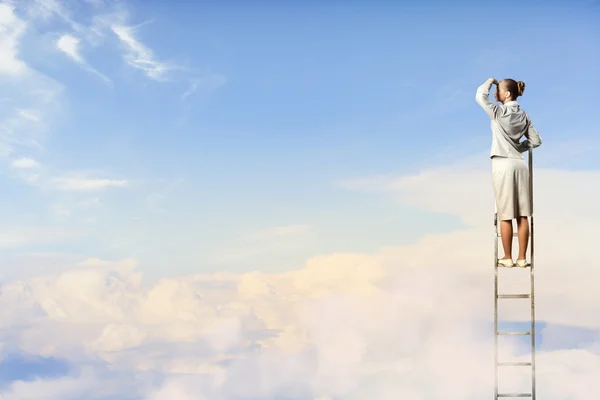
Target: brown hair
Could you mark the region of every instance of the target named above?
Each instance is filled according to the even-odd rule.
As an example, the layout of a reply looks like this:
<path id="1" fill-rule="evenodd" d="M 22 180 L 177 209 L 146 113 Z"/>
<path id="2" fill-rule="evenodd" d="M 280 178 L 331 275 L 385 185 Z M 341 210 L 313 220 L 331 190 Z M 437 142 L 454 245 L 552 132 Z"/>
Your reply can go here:
<path id="1" fill-rule="evenodd" d="M 503 82 L 504 88 L 511 93 L 512 98 L 515 99 L 520 96 L 522 96 L 525 89 L 525 83 L 522 81 L 518 81 L 518 82 L 512 79 L 504 79 Z"/>

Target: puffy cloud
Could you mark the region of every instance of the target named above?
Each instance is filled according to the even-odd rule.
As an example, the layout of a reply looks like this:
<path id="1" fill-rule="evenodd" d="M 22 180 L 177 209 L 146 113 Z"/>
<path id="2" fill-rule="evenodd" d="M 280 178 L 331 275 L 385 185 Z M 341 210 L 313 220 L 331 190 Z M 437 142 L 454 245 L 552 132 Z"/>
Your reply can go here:
<path id="1" fill-rule="evenodd" d="M 56 380 L 14 383 L 3 393 L 10 398 L 27 390 L 54 390 L 66 399 L 104 385 L 105 395 L 150 399 L 183 398 L 266 398 L 294 396 L 298 398 L 389 399 L 408 396 L 435 398 L 442 396 L 471 399 L 489 394 L 492 389 L 491 268 L 458 269 L 457 264 L 431 266 L 402 263 L 408 253 L 392 248 L 374 254 L 340 254 L 311 259 L 305 269 L 277 274 L 199 274 L 144 284 L 134 260 L 112 263 L 91 260 L 59 274 L 43 276 L 3 284 L 0 298 L 3 332 L 23 352 L 67 359 L 74 365 L 104 361 L 115 371 L 140 373 L 133 388 L 95 368 Z M 554 351 L 542 348 L 538 356 L 538 384 L 540 396 L 559 399 L 559 394 L 585 399 L 585 384 L 600 372 L 600 358 L 591 346 L 598 346 L 598 340 L 586 348 Z M 526 345 L 502 342 L 502 355 L 519 360 L 526 359 Z M 502 382 L 526 386 L 523 375 L 515 375 Z M 571 368 L 572 362 L 584 363 L 586 369 Z M 545 320 L 552 320 L 552 313 L 541 312 Z M 415 246 L 429 246 L 430 240 Z"/>
<path id="2" fill-rule="evenodd" d="M 600 329 L 600 320 L 595 317 L 600 311 L 594 288 L 600 284 L 600 270 L 594 268 L 596 255 L 590 250 L 595 247 L 596 227 L 600 220 L 600 212 L 596 205 L 600 196 L 600 186 L 589 184 L 600 180 L 600 171 L 569 171 L 543 167 L 534 169 L 534 209 L 536 284 L 539 288 L 538 317 L 555 323 Z M 342 186 L 354 190 L 362 190 L 393 196 L 398 202 L 429 211 L 460 216 L 466 229 L 445 234 L 427 236 L 420 243 L 398 249 L 390 249 L 389 253 L 403 257 L 403 265 L 424 265 L 433 266 L 443 264 L 454 269 L 457 274 L 472 274 L 473 268 L 488 272 L 491 267 L 493 248 L 493 212 L 494 208 L 489 161 L 482 153 L 480 157 L 457 161 L 451 164 L 425 170 L 413 175 L 394 178 L 373 177 L 340 182 Z M 528 277 L 524 275 L 517 278 L 500 278 L 506 290 L 522 290 L 528 286 Z M 500 271 L 507 277 L 518 275 L 520 271 Z M 487 285 L 493 283 L 480 280 L 478 284 Z M 513 245 L 513 255 L 516 255 L 516 239 Z M 503 246 L 499 243 L 499 255 Z M 507 310 L 515 309 L 508 305 Z"/>
<path id="3" fill-rule="evenodd" d="M 468 226 L 450 233 L 430 235 L 408 246 L 384 248 L 372 254 L 339 253 L 310 258 L 302 269 L 281 273 L 228 273 L 198 274 L 145 283 L 134 259 L 115 262 L 88 260 L 62 272 L 4 282 L 0 296 L 0 340 L 23 352 L 62 359 L 77 367 L 62 378 L 13 383 L 0 394 L 10 399 L 30 393 L 56 393 L 56 398 L 75 398 L 89 393 L 130 399 L 250 399 L 263 398 L 338 399 L 456 398 L 473 399 L 490 396 L 493 390 L 493 316 L 492 219 L 485 202 L 472 198 L 486 191 L 485 171 L 467 164 L 423 172 L 417 176 L 347 185 L 378 190 L 420 207 L 459 215 Z M 588 180 L 597 178 L 596 172 L 574 172 L 539 169 L 536 173 L 536 228 L 536 295 L 538 330 L 537 377 L 538 396 L 550 399 L 588 399 L 594 378 L 600 374 L 600 360 L 599 281 L 591 239 L 579 236 L 600 219 L 592 205 L 596 192 Z M 503 300 L 500 309 L 501 320 L 514 324 L 529 321 L 528 300 Z M 528 361 L 528 339 L 507 337 L 500 340 L 502 360 Z M 528 373 L 506 367 L 500 378 L 501 392 L 529 392 Z M 528 289 L 528 270 L 501 270 L 501 292 L 520 292 Z M 554 238 L 553 225 L 565 220 L 564 214 L 572 217 L 570 226 L 561 225 L 561 237 Z M 570 192 L 584 194 L 577 207 L 564 208 L 573 202 Z M 568 193 L 551 189 L 556 186 L 568 189 Z M 296 228 L 276 232 L 297 233 Z M 473 193 L 459 198 L 450 194 Z M 576 249 L 575 255 L 563 249 Z"/>

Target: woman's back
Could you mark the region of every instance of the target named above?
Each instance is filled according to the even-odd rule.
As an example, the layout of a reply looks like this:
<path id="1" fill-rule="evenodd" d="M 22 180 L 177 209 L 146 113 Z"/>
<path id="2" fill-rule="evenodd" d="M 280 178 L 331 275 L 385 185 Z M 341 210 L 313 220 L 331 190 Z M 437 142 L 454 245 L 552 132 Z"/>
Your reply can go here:
<path id="1" fill-rule="evenodd" d="M 492 84 L 492 80 L 488 80 L 477 89 L 476 100 L 491 118 L 492 138 L 490 157 L 498 156 L 501 157 L 525 159 L 521 153 L 531 148 L 537 147 L 541 145 L 541 137 L 533 125 L 527 113 L 521 109 L 519 104 L 515 101 L 507 101 L 503 104 L 494 104 L 489 98 L 489 92 Z M 528 140 L 519 142 L 524 135 Z"/>
<path id="2" fill-rule="evenodd" d="M 491 156 L 497 155 L 512 158 L 523 158 L 521 153 L 526 150 L 522 148 L 520 141 L 523 136 L 530 137 L 530 127 L 532 127 L 532 123 L 526 112 L 522 110 L 517 102 L 513 101 L 502 105 L 498 105 L 496 117 L 491 121 L 492 129 L 492 143 Z M 538 138 L 540 135 L 535 132 Z"/>

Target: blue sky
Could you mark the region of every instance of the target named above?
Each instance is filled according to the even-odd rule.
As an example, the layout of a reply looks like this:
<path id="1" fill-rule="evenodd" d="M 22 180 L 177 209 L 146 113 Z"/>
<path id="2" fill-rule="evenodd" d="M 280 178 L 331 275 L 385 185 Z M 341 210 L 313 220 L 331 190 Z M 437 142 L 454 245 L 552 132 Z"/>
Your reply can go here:
<path id="1" fill-rule="evenodd" d="M 600 277 L 595 249 L 600 212 L 599 140 L 595 97 L 600 75 L 600 6 L 597 1 L 397 2 L 254 2 L 75 0 L 0 1 L 0 333 L 0 398 L 82 399 L 189 400 L 267 399 L 346 400 L 414 398 L 481 398 L 492 391 L 493 204 L 489 154 L 491 135 L 489 118 L 475 101 L 476 88 L 489 78 L 523 80 L 527 86 L 520 103 L 530 115 L 544 142 L 535 152 L 534 189 L 539 395 L 550 400 L 589 398 L 589 389 L 600 373 Z M 521 329 L 529 320 L 529 304 L 511 303 L 500 308 L 505 329 Z M 527 291 L 527 271 L 502 271 L 502 292 Z M 501 345 L 507 356 L 525 357 L 526 342 Z"/>
<path id="2" fill-rule="evenodd" d="M 4 168 L 1 180 L 5 189 L 3 223 L 14 226 L 45 227 L 63 232 L 45 244 L 33 239 L 5 250 L 15 252 L 49 251 L 110 258 L 135 257 L 150 274 L 161 276 L 166 261 L 170 272 L 298 269 L 311 254 L 339 251 L 373 251 L 379 246 L 411 242 L 429 232 L 446 231 L 460 227 L 452 215 L 434 215 L 343 190 L 335 182 L 365 176 L 413 173 L 451 160 L 485 152 L 490 140 L 488 121 L 474 101 L 475 88 L 489 77 L 513 77 L 528 84 L 522 102 L 542 134 L 549 153 L 574 137 L 587 147 L 590 141 L 597 145 L 592 98 L 598 75 L 594 68 L 598 61 L 598 5 L 584 2 L 503 3 L 501 11 L 488 5 L 428 3 L 420 6 L 401 2 L 361 3 L 289 3 L 255 2 L 251 5 L 204 2 L 84 2 L 77 4 L 42 1 L 26 7 L 17 2 L 15 13 L 28 22 L 12 55 L 38 75 L 30 79 L 16 73 L 6 94 L 19 93 L 21 97 L 5 99 L 4 123 L 23 107 L 44 116 L 15 129 L 28 130 L 34 143 L 19 143 L 5 159 L 5 166 L 24 156 L 39 162 L 39 176 L 34 183 L 17 178 L 14 169 Z M 311 230 L 297 247 L 279 251 L 274 258 L 239 253 L 238 237 L 288 226 Z M 570 168 L 589 168 L 595 165 L 591 156 L 554 159 L 542 154 L 538 162 Z M 66 176 L 77 176 L 83 186 L 86 179 L 107 179 L 93 190 L 82 191 L 48 182 Z M 41 101 L 33 91 L 41 87 L 54 99 Z M 237 261 L 224 261 L 229 252 L 238 251 Z"/>

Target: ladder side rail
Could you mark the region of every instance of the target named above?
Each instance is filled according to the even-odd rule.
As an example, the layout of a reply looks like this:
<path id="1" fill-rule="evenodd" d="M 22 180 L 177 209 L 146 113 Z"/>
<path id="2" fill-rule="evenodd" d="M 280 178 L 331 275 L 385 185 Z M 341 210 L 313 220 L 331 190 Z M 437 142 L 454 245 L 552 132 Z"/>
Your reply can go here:
<path id="1" fill-rule="evenodd" d="M 494 214 L 494 400 L 498 399 L 499 382 L 498 347 L 498 277 L 498 227 L 497 208 Z"/>
<path id="2" fill-rule="evenodd" d="M 535 310 L 534 279 L 534 216 L 533 203 L 534 205 L 533 196 L 533 149 L 529 148 L 528 153 L 529 175 L 530 210 L 531 214 L 530 221 L 531 225 L 530 230 L 530 282 L 531 306 L 531 362 L 532 384 L 532 400 L 536 400 L 536 388 L 535 365 Z"/>

